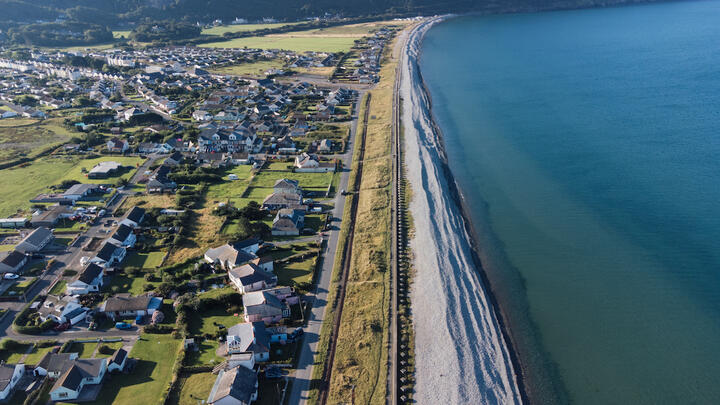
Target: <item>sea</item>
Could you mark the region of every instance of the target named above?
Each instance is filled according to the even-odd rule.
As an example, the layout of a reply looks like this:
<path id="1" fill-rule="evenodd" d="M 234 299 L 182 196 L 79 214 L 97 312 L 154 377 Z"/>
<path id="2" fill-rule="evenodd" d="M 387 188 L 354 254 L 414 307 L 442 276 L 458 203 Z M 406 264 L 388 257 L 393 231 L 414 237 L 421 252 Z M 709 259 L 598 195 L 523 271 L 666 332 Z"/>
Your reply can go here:
<path id="1" fill-rule="evenodd" d="M 522 370 L 523 383 L 532 403 L 615 404 L 720 404 L 720 1 L 687 1 L 598 9 L 452 18 L 433 27 L 425 37 L 419 66 L 433 103 L 433 116 L 442 131 L 448 160 L 473 226 L 481 260 Z"/>

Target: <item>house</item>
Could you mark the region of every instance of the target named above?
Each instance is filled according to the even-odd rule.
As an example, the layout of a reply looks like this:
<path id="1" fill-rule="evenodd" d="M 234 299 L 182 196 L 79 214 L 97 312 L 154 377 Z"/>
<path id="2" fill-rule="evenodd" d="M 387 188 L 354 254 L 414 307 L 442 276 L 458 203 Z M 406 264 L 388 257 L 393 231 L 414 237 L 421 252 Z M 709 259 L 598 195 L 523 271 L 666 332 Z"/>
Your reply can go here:
<path id="1" fill-rule="evenodd" d="M 115 137 L 108 141 L 107 141 L 106 145 L 108 152 L 123 153 L 129 149 L 129 145 L 126 140 Z"/>
<path id="2" fill-rule="evenodd" d="M 89 265 L 85 267 L 75 280 L 66 285 L 66 293 L 70 295 L 78 295 L 87 294 L 91 292 L 98 292 L 103 284 L 103 275 L 104 269 L 96 264 L 91 262 Z"/>
<path id="3" fill-rule="evenodd" d="M 15 250 L 9 252 L 0 252 L 0 273 L 18 273 L 23 267 L 27 262 L 28 259 L 27 256 Z"/>
<path id="4" fill-rule="evenodd" d="M 180 164 L 183 160 L 183 156 L 180 152 L 176 152 L 166 158 L 163 164 L 166 165 L 172 166 L 176 166 Z"/>
<path id="5" fill-rule="evenodd" d="M 31 217 L 30 224 L 35 227 L 42 227 L 51 228 L 55 226 L 61 218 L 70 218 L 74 213 L 72 209 L 65 205 L 55 205 L 50 207 L 45 211 Z"/>
<path id="6" fill-rule="evenodd" d="M 106 241 L 96 255 L 96 256 L 90 259 L 90 263 L 95 263 L 106 268 L 112 267 L 115 264 L 119 264 L 124 258 L 126 254 L 126 250 L 124 247 L 120 247 Z"/>
<path id="7" fill-rule="evenodd" d="M 52 231 L 44 227 L 39 227 L 28 234 L 15 248 L 17 251 L 25 253 L 32 252 L 38 252 L 53 241 L 54 237 Z"/>
<path id="8" fill-rule="evenodd" d="M 78 357 L 78 353 L 57 353 L 47 352 L 38 363 L 33 370 L 33 374 L 36 376 L 45 376 L 52 379 L 57 379 L 65 371 L 70 368 L 70 367 Z"/>
<path id="9" fill-rule="evenodd" d="M 288 208 L 296 208 L 302 205 L 302 196 L 295 193 L 282 193 L 275 192 L 264 199 L 262 204 L 262 208 L 267 210 L 272 211 Z"/>
<path id="10" fill-rule="evenodd" d="M 136 206 L 131 209 L 127 213 L 120 223 L 134 228 L 139 226 L 142 222 L 144 218 L 145 214 L 145 210 L 142 208 Z"/>
<path id="11" fill-rule="evenodd" d="M 111 372 L 114 371 L 121 371 L 124 369 L 127 362 L 128 354 L 123 348 L 118 348 L 113 354 L 110 358 L 107 368 L 107 371 Z"/>
<path id="12" fill-rule="evenodd" d="M 38 307 L 37 312 L 42 322 L 51 319 L 58 323 L 66 323 L 75 324 L 83 320 L 88 309 L 83 307 L 76 298 L 68 295 L 60 296 L 48 295 L 45 299 L 42 305 Z"/>
<path id="13" fill-rule="evenodd" d="M 285 318 L 290 316 L 290 310 L 289 306 L 267 290 L 246 293 L 243 297 L 244 315 L 245 322 L 257 322 L 261 321 L 270 324 L 278 322 Z"/>
<path id="14" fill-rule="evenodd" d="M 261 290 L 273 287 L 277 285 L 277 277 L 273 274 L 266 272 L 258 266 L 252 263 L 248 263 L 241 266 L 232 268 L 228 270 L 229 279 L 243 295 L 244 293 Z"/>
<path id="15" fill-rule="evenodd" d="M 12 397 L 13 389 L 25 373 L 25 364 L 0 364 L 0 401 L 8 400 Z"/>
<path id="16" fill-rule="evenodd" d="M 119 171 L 122 167 L 120 163 L 113 161 L 104 161 L 99 163 L 90 170 L 87 174 L 88 178 L 94 179 L 98 179 L 107 178 L 113 175 Z"/>
<path id="17" fill-rule="evenodd" d="M 264 322 L 256 322 L 252 323 L 240 323 L 228 328 L 227 343 L 227 354 L 231 355 L 248 352 L 252 352 L 255 362 L 269 361 L 270 347 L 270 334 L 266 331 Z"/>
<path id="18" fill-rule="evenodd" d="M 133 296 L 127 294 L 118 294 L 110 298 L 100 305 L 99 311 L 114 320 L 118 318 L 124 318 L 151 315 L 162 305 L 162 299 L 157 297 L 152 297 L 147 295 Z"/>
<path id="19" fill-rule="evenodd" d="M 296 236 L 299 235 L 304 227 L 305 211 L 298 209 L 285 208 L 279 210 L 274 218 L 271 232 L 273 236 L 288 236 L 292 235 Z"/>
<path id="20" fill-rule="evenodd" d="M 75 184 L 63 193 L 62 192 L 62 196 L 66 199 L 73 201 L 77 201 L 91 194 L 98 192 L 102 190 L 102 186 L 95 184 Z"/>
<path id="21" fill-rule="evenodd" d="M 212 120 L 213 116 L 209 112 L 202 110 L 195 110 L 192 115 L 192 118 L 197 121 L 208 121 Z"/>
<path id="22" fill-rule="evenodd" d="M 282 286 L 264 290 L 273 295 L 280 300 L 280 301 L 289 305 L 294 305 L 300 302 L 299 296 L 295 292 L 293 288 L 288 286 Z"/>
<path id="23" fill-rule="evenodd" d="M 257 373 L 255 371 L 239 365 L 231 369 L 220 371 L 207 400 L 207 405 L 245 405 L 250 404 L 257 399 L 258 385 Z"/>
<path id="24" fill-rule="evenodd" d="M 295 157 L 295 162 L 294 164 L 296 172 L 323 173 L 324 172 L 334 172 L 336 165 L 332 162 L 320 162 L 316 156 L 310 155 L 306 153 L 302 153 L 302 154 Z"/>
<path id="25" fill-rule="evenodd" d="M 120 247 L 130 248 L 134 246 L 137 239 L 132 227 L 124 224 L 120 224 L 108 239 L 108 242 Z"/>
<path id="26" fill-rule="evenodd" d="M 105 375 L 107 368 L 107 359 L 102 358 L 100 359 L 75 359 L 69 366 L 59 377 L 55 382 L 50 391 L 50 397 L 52 401 L 70 401 L 78 398 L 84 387 L 88 385 L 96 385 L 101 383 Z"/>
<path id="27" fill-rule="evenodd" d="M 175 182 L 169 179 L 168 176 L 171 171 L 171 167 L 164 164 L 157 168 L 146 185 L 146 189 L 148 193 L 162 193 L 166 191 L 174 190 L 177 186 Z"/>
<path id="28" fill-rule="evenodd" d="M 260 257 L 255 259 L 251 262 L 262 269 L 267 272 L 273 272 L 274 270 L 274 261 L 272 257 L 266 257 L 268 256 L 264 257 Z"/>
<path id="29" fill-rule="evenodd" d="M 297 180 L 293 180 L 284 178 L 276 181 L 273 187 L 273 193 L 290 193 L 295 194 L 302 195 L 302 190 L 299 186 L 299 182 Z"/>
<path id="30" fill-rule="evenodd" d="M 246 263 L 256 258 L 255 252 L 254 245 L 243 247 L 243 242 L 232 244 L 226 244 L 219 247 L 207 250 L 204 256 L 205 260 L 209 263 L 216 264 L 224 269 L 228 270 Z"/>
<path id="31" fill-rule="evenodd" d="M 331 152 L 332 150 L 332 141 L 328 139 L 324 139 L 322 140 L 321 140 L 320 144 L 317 148 L 318 152 Z"/>

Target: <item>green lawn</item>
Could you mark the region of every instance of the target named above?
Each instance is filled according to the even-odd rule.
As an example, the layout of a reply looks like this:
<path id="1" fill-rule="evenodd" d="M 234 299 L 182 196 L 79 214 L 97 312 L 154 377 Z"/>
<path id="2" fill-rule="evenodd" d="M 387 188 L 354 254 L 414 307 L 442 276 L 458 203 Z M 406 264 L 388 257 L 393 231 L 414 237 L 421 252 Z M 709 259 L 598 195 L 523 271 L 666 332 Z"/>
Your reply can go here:
<path id="1" fill-rule="evenodd" d="M 160 266 L 162 262 L 165 252 L 159 251 L 155 251 L 146 253 L 134 252 L 127 256 L 124 265 L 128 267 L 134 267 L 154 269 Z"/>
<path id="2" fill-rule="evenodd" d="M 116 274 L 111 277 L 111 281 L 103 286 L 103 290 L 106 291 L 116 293 L 129 293 L 133 295 L 139 295 L 145 292 L 143 289 L 143 285 L 150 282 L 145 281 L 142 275 L 131 278 L 124 274 Z M 114 286 L 118 287 L 116 291 L 112 291 Z"/>
<path id="3" fill-rule="evenodd" d="M 315 257 L 313 257 L 303 261 L 284 264 L 275 264 L 274 269 L 277 276 L 279 285 L 294 286 L 301 283 L 310 283 L 312 280 L 315 262 Z"/>
<path id="4" fill-rule="evenodd" d="M 270 69 L 282 69 L 284 65 L 283 61 L 276 59 L 271 60 L 263 60 L 239 64 L 218 68 L 210 69 L 210 72 L 225 75 L 237 75 L 242 76 L 265 77 L 265 72 Z"/>
<path id="5" fill-rule="evenodd" d="M 103 405 L 107 404 L 124 405 L 147 404 L 157 404 L 162 403 L 163 392 L 172 378 L 172 371 L 182 340 L 174 339 L 170 335 L 152 334 L 142 334 L 128 356 L 137 360 L 137 365 L 132 373 L 118 375 L 105 382 L 98 398 L 91 404 Z"/>
<path id="6" fill-rule="evenodd" d="M 240 198 L 250 181 L 252 168 L 250 165 L 239 165 L 225 171 L 223 175 L 223 182 L 209 185 L 207 189 L 207 200 L 214 202 L 223 202 L 230 198 Z M 238 180 L 228 180 L 228 175 L 233 174 L 238 176 Z"/>
<path id="7" fill-rule="evenodd" d="M 321 36 L 299 37 L 294 37 L 289 34 L 279 35 L 238 38 L 226 41 L 209 43 L 198 45 L 199 47 L 216 48 L 241 48 L 280 49 L 301 52 L 313 51 L 318 52 L 347 52 L 354 44 L 355 37 L 325 37 Z"/>
<path id="8" fill-rule="evenodd" d="M 203 402 L 201 401 L 206 401 L 214 384 L 217 376 L 210 372 L 200 373 L 192 374 L 182 379 L 181 384 L 182 388 L 180 392 L 178 405 L 196 405 Z"/>
<path id="9" fill-rule="evenodd" d="M 34 365 L 38 363 L 46 353 L 50 352 L 55 346 L 51 346 L 42 348 L 37 348 L 37 345 L 25 359 L 25 364 Z"/>
<path id="10" fill-rule="evenodd" d="M 0 245 L 0 252 L 3 252 L 10 251 L 14 249 L 16 245 L 12 244 L 4 244 Z"/>
<path id="11" fill-rule="evenodd" d="M 4 350 L 0 350 L 0 360 L 1 360 L 7 363 L 14 364 L 20 361 L 20 360 L 30 347 L 30 344 L 20 344 L 17 348 L 11 351 Z"/>
<path id="12" fill-rule="evenodd" d="M 203 298 L 216 298 L 222 295 L 226 294 L 230 292 L 234 292 L 236 290 L 232 287 L 230 286 L 226 286 L 224 287 L 218 288 L 207 291 L 203 293 L 198 294 L 198 297 L 202 299 Z"/>
<path id="13" fill-rule="evenodd" d="M 287 22 L 285 23 L 252 24 L 224 25 L 203 29 L 201 33 L 203 35 L 221 35 L 228 32 L 231 33 L 253 31 L 264 29 L 272 29 L 285 26 L 298 24 L 302 22 Z M 118 33 L 123 31 L 117 31 Z"/>
<path id="14" fill-rule="evenodd" d="M 107 346 L 115 350 L 122 348 L 123 344 L 122 340 L 117 342 L 104 342 L 99 345 L 103 346 Z M 103 354 L 98 350 L 96 354 L 95 358 L 107 358 L 112 356 L 112 354 Z"/>
<path id="15" fill-rule="evenodd" d="M 242 313 L 238 313 L 239 316 L 234 316 L 233 314 L 229 313 L 223 308 L 213 308 L 208 310 L 204 310 L 202 314 L 194 313 L 192 317 L 189 318 L 189 330 L 192 335 L 211 334 L 215 334 L 220 329 L 215 324 L 215 323 L 223 325 L 228 328 L 238 323 L 244 322 L 242 315 Z"/>
<path id="16" fill-rule="evenodd" d="M 3 295 L 6 296 L 15 296 L 23 294 L 37 279 L 37 277 L 29 277 L 22 281 L 15 282 L 12 286 L 5 291 Z"/>
<path id="17" fill-rule="evenodd" d="M 97 347 L 99 343 L 95 342 L 83 342 L 85 343 L 77 342 L 73 342 L 70 347 L 65 350 L 65 352 L 70 353 L 78 353 L 78 358 L 90 358 Z"/>
<path id="18" fill-rule="evenodd" d="M 332 180 L 333 173 L 294 173 L 287 169 L 287 166 L 293 164 L 285 162 L 276 162 L 271 164 L 254 177 L 252 184 L 253 187 L 265 187 L 272 188 L 275 182 L 280 179 L 285 178 L 298 181 L 300 187 L 304 189 L 321 188 L 327 189 Z"/>
<path id="19" fill-rule="evenodd" d="M 114 161 L 134 167 L 142 162 L 142 158 L 121 156 L 113 157 L 109 156 L 95 159 L 83 160 L 73 157 L 47 157 L 38 159 L 29 164 L 0 171 L 0 188 L 3 192 L 3 196 L 0 200 L 0 217 L 6 217 L 15 213 L 19 210 L 27 211 L 32 204 L 28 201 L 40 193 L 49 191 L 48 187 L 55 184 L 59 184 L 62 180 L 72 179 L 86 183 L 115 183 L 119 177 L 104 179 L 87 179 L 81 171 L 83 167 L 89 170 L 100 161 Z M 121 177 L 129 179 L 135 169 L 124 172 Z"/>
<path id="20" fill-rule="evenodd" d="M 49 294 L 54 295 L 59 295 L 65 292 L 67 281 L 63 279 L 58 282 L 49 292 Z"/>
<path id="21" fill-rule="evenodd" d="M 196 366 L 218 364 L 225 360 L 224 358 L 216 355 L 219 344 L 216 340 L 206 340 L 199 344 L 199 351 L 187 353 L 187 365 L 192 366 Z"/>

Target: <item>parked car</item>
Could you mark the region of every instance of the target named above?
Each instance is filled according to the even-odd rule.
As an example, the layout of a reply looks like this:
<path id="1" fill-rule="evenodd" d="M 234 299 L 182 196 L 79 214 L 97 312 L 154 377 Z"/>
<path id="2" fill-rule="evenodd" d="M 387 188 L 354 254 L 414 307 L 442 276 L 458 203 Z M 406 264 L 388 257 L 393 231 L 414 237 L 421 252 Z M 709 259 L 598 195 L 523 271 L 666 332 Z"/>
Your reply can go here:
<path id="1" fill-rule="evenodd" d="M 131 327 L 133 326 L 125 322 L 118 322 L 115 324 L 115 328 L 125 330 L 133 328 Z"/>
<path id="2" fill-rule="evenodd" d="M 54 329 L 56 331 L 61 332 L 66 330 L 69 328 L 70 324 L 66 322 L 67 323 L 62 323 L 55 326 Z"/>
<path id="3" fill-rule="evenodd" d="M 7 280 L 11 280 L 19 278 L 20 277 L 16 274 L 12 273 L 5 273 L 3 277 L 3 278 Z"/>

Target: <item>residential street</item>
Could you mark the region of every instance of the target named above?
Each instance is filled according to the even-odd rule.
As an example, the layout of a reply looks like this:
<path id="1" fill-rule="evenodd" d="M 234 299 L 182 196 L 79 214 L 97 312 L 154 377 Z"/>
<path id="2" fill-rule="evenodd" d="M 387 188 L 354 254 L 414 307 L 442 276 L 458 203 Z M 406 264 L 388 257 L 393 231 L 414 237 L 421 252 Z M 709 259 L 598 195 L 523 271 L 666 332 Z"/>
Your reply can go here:
<path id="1" fill-rule="evenodd" d="M 339 237 L 346 197 L 338 192 L 334 200 L 334 208 L 332 212 L 334 219 L 331 229 L 328 233 L 326 249 L 322 256 L 322 266 L 314 296 L 310 295 L 306 296 L 307 302 L 313 307 L 305 331 L 297 366 L 295 373 L 288 404 L 304 404 L 308 396 L 312 374 L 314 358 L 317 352 L 318 341 L 322 324 L 325 318 L 327 299 Z M 355 113 L 347 149 L 343 158 L 344 166 L 339 185 L 340 190 L 347 189 L 358 122 L 358 109 L 364 95 L 364 91 L 360 91 L 358 95 L 355 107 Z"/>

